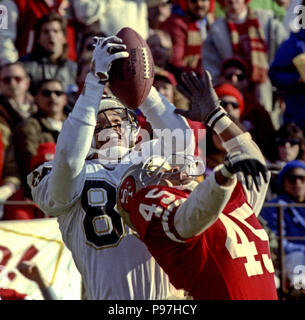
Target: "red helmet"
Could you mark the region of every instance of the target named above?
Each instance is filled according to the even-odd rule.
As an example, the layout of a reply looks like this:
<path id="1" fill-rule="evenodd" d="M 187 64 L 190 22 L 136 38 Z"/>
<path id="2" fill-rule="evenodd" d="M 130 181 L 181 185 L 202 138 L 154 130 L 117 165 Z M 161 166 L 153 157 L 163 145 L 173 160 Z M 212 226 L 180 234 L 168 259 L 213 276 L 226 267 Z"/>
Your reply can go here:
<path id="1" fill-rule="evenodd" d="M 189 186 L 192 185 L 192 189 L 198 184 L 194 178 L 203 174 L 204 170 L 204 165 L 201 159 L 195 156 L 183 154 L 184 153 L 178 153 L 166 158 L 154 155 L 148 158 L 146 161 L 139 164 L 135 164 L 128 168 L 121 180 L 121 182 L 118 188 L 117 197 L 117 208 L 126 224 L 133 229 L 135 229 L 130 220 L 131 204 L 136 193 L 143 188 L 154 185 L 165 185 L 170 187 L 187 189 L 186 188 L 181 179 L 181 185 L 176 182 L 180 183 L 180 179 L 175 178 L 176 185 L 173 185 L 173 178 L 184 173 L 184 178 L 189 184 Z"/>

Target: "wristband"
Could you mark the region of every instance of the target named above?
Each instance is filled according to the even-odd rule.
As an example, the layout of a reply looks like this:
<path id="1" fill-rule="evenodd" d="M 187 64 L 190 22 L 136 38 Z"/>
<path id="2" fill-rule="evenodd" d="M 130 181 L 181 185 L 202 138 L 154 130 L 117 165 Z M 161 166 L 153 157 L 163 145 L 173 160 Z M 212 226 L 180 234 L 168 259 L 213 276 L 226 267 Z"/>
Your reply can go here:
<path id="1" fill-rule="evenodd" d="M 214 128 L 213 128 L 215 132 L 219 135 L 225 130 L 232 124 L 232 120 L 226 115 L 225 115 L 215 123 Z"/>
<path id="2" fill-rule="evenodd" d="M 219 135 L 220 134 L 225 130 L 232 124 L 232 120 L 229 118 L 227 114 L 222 107 L 218 107 L 209 115 L 206 121 L 207 126 L 208 126 L 213 130 Z"/>

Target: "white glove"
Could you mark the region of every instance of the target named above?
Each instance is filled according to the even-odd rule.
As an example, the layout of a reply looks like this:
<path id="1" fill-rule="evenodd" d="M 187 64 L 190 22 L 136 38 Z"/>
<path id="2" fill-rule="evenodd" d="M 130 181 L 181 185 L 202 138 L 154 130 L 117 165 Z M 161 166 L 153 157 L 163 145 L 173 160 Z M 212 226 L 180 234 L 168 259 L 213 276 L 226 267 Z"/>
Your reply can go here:
<path id="1" fill-rule="evenodd" d="M 127 58 L 130 54 L 126 51 L 126 45 L 122 44 L 122 40 L 115 36 L 111 36 L 106 38 L 100 37 L 95 37 L 92 39 L 96 42 L 94 46 L 95 46 L 92 57 L 91 68 L 92 73 L 102 81 L 108 81 L 109 77 L 108 73 L 114 60 L 123 58 Z"/>
<path id="2" fill-rule="evenodd" d="M 15 191 L 15 187 L 14 187 L 10 185 L 4 185 L 0 187 L 0 202 L 5 202 Z"/>

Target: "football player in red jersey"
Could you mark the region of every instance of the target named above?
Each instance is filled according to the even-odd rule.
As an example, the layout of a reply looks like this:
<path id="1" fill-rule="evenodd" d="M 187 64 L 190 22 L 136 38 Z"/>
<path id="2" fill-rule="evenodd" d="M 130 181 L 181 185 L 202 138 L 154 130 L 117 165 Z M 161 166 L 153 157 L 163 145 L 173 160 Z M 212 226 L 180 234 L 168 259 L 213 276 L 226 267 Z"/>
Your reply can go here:
<path id="1" fill-rule="evenodd" d="M 193 177 L 200 162 L 191 156 L 183 156 L 184 161 L 177 161 L 177 155 L 169 159 L 157 158 L 153 157 L 141 164 L 130 167 L 123 177 L 117 195 L 118 209 L 126 223 L 138 232 L 140 237 L 159 264 L 169 276 L 171 282 L 177 288 L 182 288 L 196 300 L 210 299 L 239 300 L 278 300 L 274 277 L 274 270 L 270 255 L 268 237 L 257 218 L 263 204 L 268 186 L 270 175 L 267 171 L 263 156 L 249 134 L 241 131 L 229 118 L 219 104 L 217 96 L 214 92 L 208 72 L 200 79 L 193 73 L 185 74 L 183 78 L 185 86 L 182 90 L 191 102 L 192 106 L 190 111 L 176 111 L 195 121 L 202 121 L 219 135 L 228 153 L 225 162 L 219 166 L 202 182 L 197 184 Z"/>

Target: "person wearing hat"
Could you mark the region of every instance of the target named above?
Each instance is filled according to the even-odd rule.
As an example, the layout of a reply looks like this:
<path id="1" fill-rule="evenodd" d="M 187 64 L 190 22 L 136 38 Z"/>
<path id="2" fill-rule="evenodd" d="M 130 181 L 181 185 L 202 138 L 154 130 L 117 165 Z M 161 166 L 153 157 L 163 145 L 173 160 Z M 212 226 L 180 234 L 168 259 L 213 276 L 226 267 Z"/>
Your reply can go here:
<path id="1" fill-rule="evenodd" d="M 237 118 L 239 120 L 242 116 L 244 109 L 244 101 L 242 95 L 239 90 L 238 91 L 235 87 L 228 83 L 218 86 L 216 86 L 215 90 L 217 94 L 221 101 L 221 104 L 231 117 Z"/>
<path id="2" fill-rule="evenodd" d="M 270 148 L 269 143 L 269 138 L 274 131 L 273 125 L 268 113 L 261 106 L 248 110 L 248 106 L 252 104 L 253 101 L 245 100 L 241 92 L 235 87 L 229 83 L 224 83 L 224 84 L 216 86 L 215 90 L 222 103 L 222 105 L 227 112 L 241 123 L 245 130 L 249 132 L 252 136 L 254 140 L 259 146 L 265 156 L 267 152 L 268 148 Z"/>
<path id="3" fill-rule="evenodd" d="M 177 83 L 177 82 L 173 74 L 165 70 L 159 68 L 157 69 L 156 67 L 155 72 L 154 82 L 153 84 L 160 93 L 166 97 L 168 101 L 174 103 L 174 88 L 176 87 Z"/>
<path id="4" fill-rule="evenodd" d="M 301 204 L 305 204 L 305 162 L 300 160 L 295 160 L 287 163 L 280 172 L 277 180 L 279 191 L 279 195 L 275 198 L 267 202 L 269 204 L 280 204 L 284 205 L 284 212 L 283 231 L 284 236 L 305 236 L 305 207 L 289 207 L 285 205 L 294 203 Z M 284 239 L 285 263 L 286 275 L 290 285 L 292 288 L 294 285 L 295 267 L 298 265 L 305 265 L 305 240 L 291 240 Z M 278 223 L 278 209 L 275 207 L 264 207 L 261 212 L 261 216 L 265 221 L 268 227 L 277 235 L 279 234 Z M 303 278 L 303 285 L 305 282 Z"/>

